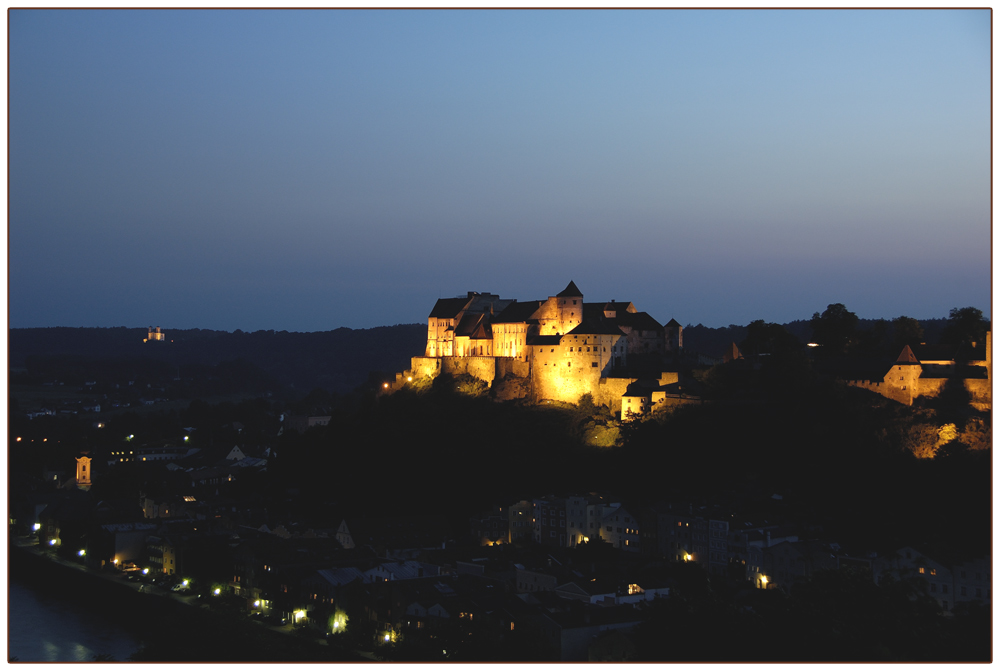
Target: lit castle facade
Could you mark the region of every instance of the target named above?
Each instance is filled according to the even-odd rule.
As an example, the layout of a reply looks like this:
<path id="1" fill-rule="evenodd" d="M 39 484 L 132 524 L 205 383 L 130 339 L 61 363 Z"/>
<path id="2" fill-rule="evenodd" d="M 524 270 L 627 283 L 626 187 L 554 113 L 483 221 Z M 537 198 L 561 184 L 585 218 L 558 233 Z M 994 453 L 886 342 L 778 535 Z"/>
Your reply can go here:
<path id="1" fill-rule="evenodd" d="M 428 336 L 424 355 L 412 358 L 411 369 L 397 376 L 394 390 L 414 378 L 466 374 L 488 383 L 500 399 L 525 398 L 537 403 L 554 400 L 576 403 L 589 392 L 595 403 L 609 406 L 615 412 L 638 414 L 677 393 L 678 373 L 664 370 L 683 346 L 682 326 L 673 319 L 664 327 L 645 312 L 638 312 L 631 302 L 584 303 L 582 293 L 572 281 L 563 291 L 544 300 L 520 302 L 488 293 L 469 292 L 465 297 L 438 299 L 428 318 Z"/>

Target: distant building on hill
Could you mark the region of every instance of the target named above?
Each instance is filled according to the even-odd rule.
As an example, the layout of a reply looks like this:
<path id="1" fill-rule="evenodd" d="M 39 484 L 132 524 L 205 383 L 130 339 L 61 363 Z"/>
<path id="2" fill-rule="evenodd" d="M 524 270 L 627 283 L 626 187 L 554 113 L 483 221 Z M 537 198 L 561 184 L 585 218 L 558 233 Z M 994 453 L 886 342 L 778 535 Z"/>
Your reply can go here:
<path id="1" fill-rule="evenodd" d="M 148 334 L 146 339 L 144 339 L 144 342 L 153 341 L 165 341 L 165 334 L 161 330 L 160 326 L 154 327 L 150 326 L 148 330 Z"/>

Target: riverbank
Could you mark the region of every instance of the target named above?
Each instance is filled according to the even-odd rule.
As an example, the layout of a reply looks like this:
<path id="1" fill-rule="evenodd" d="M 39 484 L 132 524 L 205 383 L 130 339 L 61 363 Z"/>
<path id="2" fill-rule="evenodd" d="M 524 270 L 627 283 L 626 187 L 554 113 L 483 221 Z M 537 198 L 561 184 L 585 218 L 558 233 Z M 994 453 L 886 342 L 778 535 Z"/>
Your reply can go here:
<path id="1" fill-rule="evenodd" d="M 9 578 L 23 583 L 41 594 L 83 607 L 117 625 L 141 642 L 141 648 L 131 655 L 130 661 L 240 662 L 345 661 L 358 662 L 369 661 L 348 651 L 320 644 L 312 639 L 278 632 L 228 613 L 213 612 L 207 607 L 171 596 L 137 591 L 135 586 L 123 580 L 116 573 L 103 573 L 51 558 L 34 548 L 20 547 L 12 541 L 9 546 Z"/>

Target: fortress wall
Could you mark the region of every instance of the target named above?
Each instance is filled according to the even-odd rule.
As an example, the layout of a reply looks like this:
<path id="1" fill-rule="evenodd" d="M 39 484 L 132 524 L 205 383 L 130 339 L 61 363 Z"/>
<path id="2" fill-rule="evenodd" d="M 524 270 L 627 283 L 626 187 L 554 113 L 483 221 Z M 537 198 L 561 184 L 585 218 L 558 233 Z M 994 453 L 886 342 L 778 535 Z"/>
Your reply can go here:
<path id="1" fill-rule="evenodd" d="M 435 377 L 441 372 L 440 369 L 442 359 L 431 357 L 411 357 L 411 369 L 415 377 Z"/>
<path id="2" fill-rule="evenodd" d="M 991 387 L 991 381 L 987 379 L 966 379 L 965 386 L 971 395 L 973 401 L 990 403 L 992 390 Z"/>
<path id="3" fill-rule="evenodd" d="M 519 378 L 528 378 L 531 373 L 531 366 L 528 362 L 517 359 L 504 357 L 495 357 L 495 377 L 499 379 L 503 378 L 509 375 Z"/>
<path id="4" fill-rule="evenodd" d="M 441 358 L 441 372 L 453 375 L 466 374 L 483 381 L 490 385 L 495 378 L 496 368 L 495 357 L 489 356 L 457 356 Z"/>
<path id="5" fill-rule="evenodd" d="M 621 413 L 622 397 L 629 385 L 636 381 L 638 378 L 600 378 L 598 383 L 592 392 L 595 404 L 608 406 L 611 410 L 613 414 L 617 415 Z"/>
<path id="6" fill-rule="evenodd" d="M 904 390 L 900 387 L 886 383 L 880 383 L 858 380 L 847 381 L 848 386 L 863 388 L 905 405 L 911 405 L 912 401 L 909 390 Z"/>
<path id="7" fill-rule="evenodd" d="M 947 378 L 924 378 L 918 380 L 917 389 L 917 395 L 932 398 L 937 397 L 947 382 Z"/>
<path id="8" fill-rule="evenodd" d="M 671 372 L 666 371 L 662 372 L 658 383 L 662 386 L 679 383 L 679 372 Z"/>

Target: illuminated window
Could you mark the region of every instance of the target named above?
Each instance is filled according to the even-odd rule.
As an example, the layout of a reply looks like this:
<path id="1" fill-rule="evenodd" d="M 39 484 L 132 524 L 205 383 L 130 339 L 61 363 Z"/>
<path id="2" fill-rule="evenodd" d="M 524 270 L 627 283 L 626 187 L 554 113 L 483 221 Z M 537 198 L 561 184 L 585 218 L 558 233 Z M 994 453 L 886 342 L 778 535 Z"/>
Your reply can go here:
<path id="1" fill-rule="evenodd" d="M 924 574 L 925 572 L 925 571 L 924 567 L 920 567 L 918 570 L 919 574 Z"/>
<path id="2" fill-rule="evenodd" d="M 931 576 L 932 575 L 936 575 L 936 569 L 932 568 L 930 571 Z"/>

